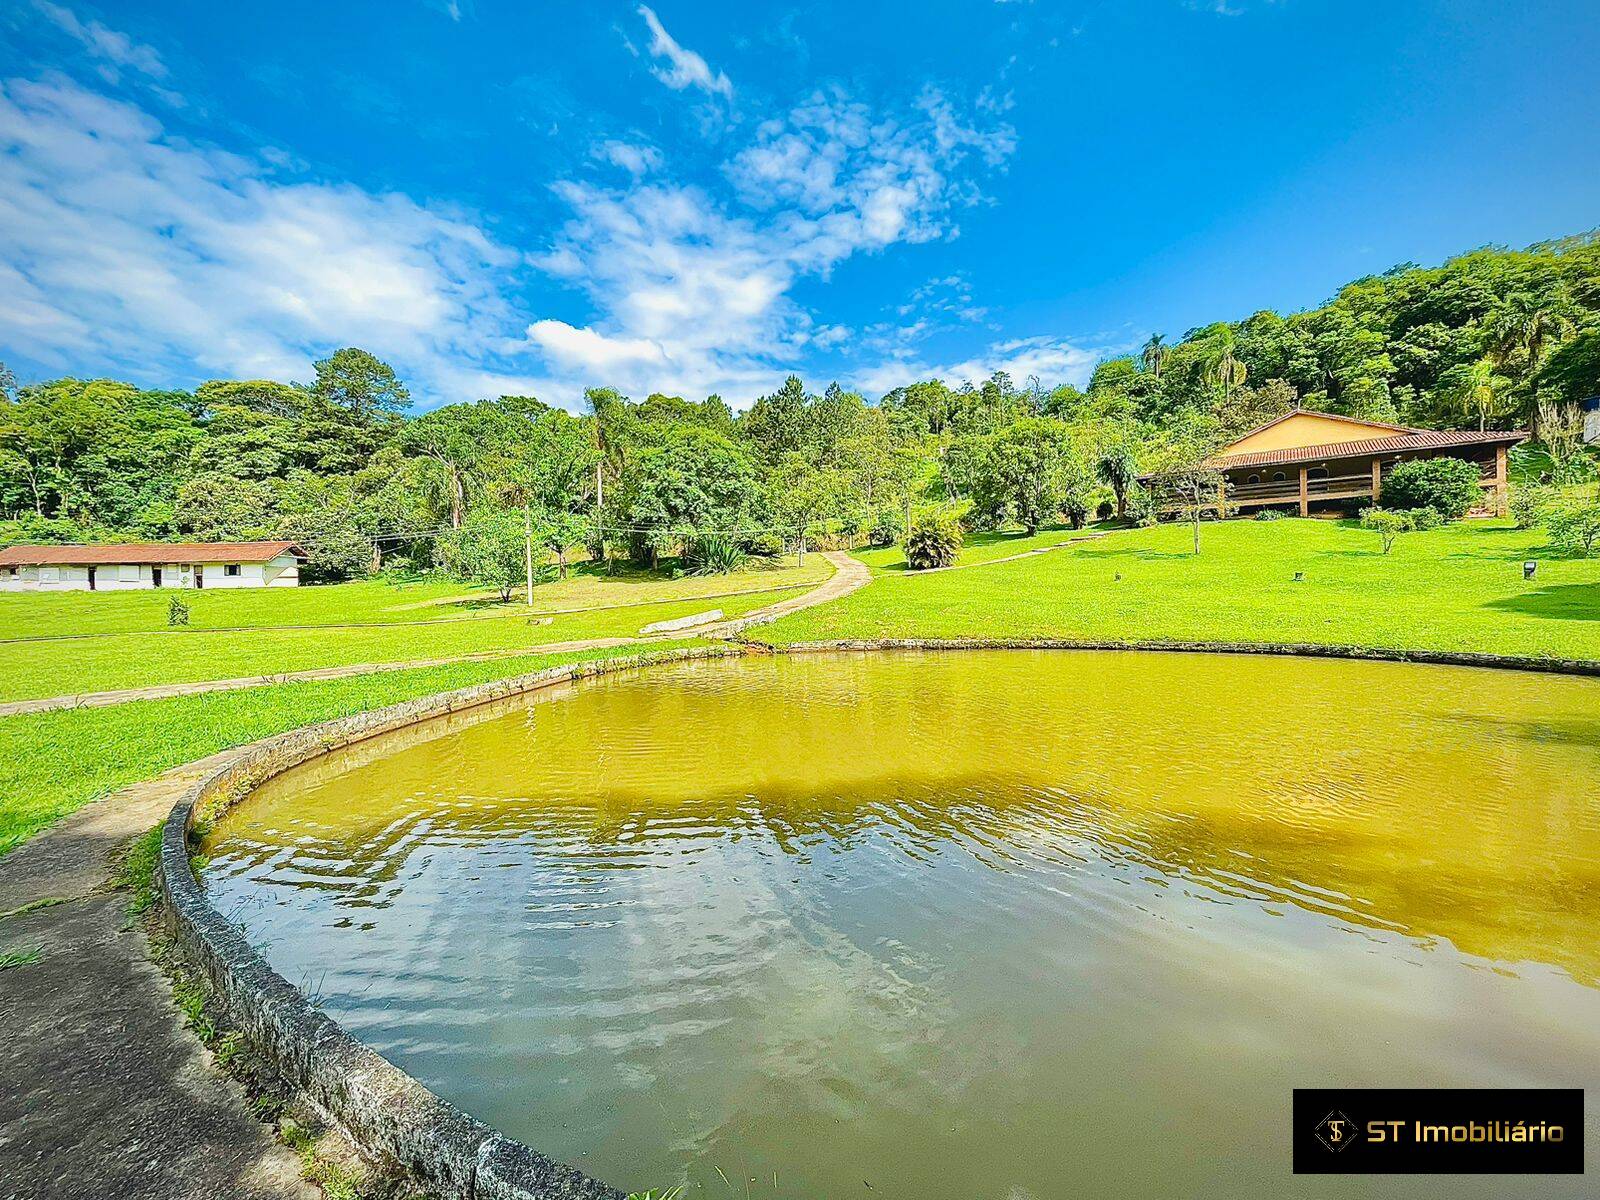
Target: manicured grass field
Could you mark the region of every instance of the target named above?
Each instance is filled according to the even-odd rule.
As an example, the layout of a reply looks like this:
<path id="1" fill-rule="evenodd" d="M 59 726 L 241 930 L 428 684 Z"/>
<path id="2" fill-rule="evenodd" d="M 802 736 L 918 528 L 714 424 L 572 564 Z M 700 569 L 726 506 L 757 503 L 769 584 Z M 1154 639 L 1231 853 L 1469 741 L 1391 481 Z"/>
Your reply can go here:
<path id="1" fill-rule="evenodd" d="M 1390 556 L 1381 555 L 1378 538 L 1349 522 L 1288 519 L 1266 522 L 1239 520 L 1204 525 L 1202 554 L 1193 556 L 1187 525 L 1113 531 L 1100 539 L 1011 562 L 920 577 L 913 573 L 883 572 L 872 585 L 834 604 L 803 611 L 759 632 L 763 640 L 779 643 L 845 638 L 942 638 L 961 637 L 1280 642 L 1600 659 L 1600 559 L 1568 560 L 1548 548 L 1542 530 L 1520 531 L 1503 521 L 1471 521 L 1401 537 Z M 1536 578 L 1523 581 L 1522 561 L 1538 560 Z"/>
<path id="2" fill-rule="evenodd" d="M 317 682 L 281 684 L 239 691 L 134 702 L 117 706 L 19 715 L 0 719 L 0 856 L 49 825 L 99 796 L 217 751 L 308 724 L 336 718 L 435 693 L 572 662 L 640 655 L 638 646 L 569 654 L 537 654 Z M 688 639 L 649 647 L 654 652 L 701 644 Z"/>
<path id="3" fill-rule="evenodd" d="M 992 562 L 999 559 L 1057 546 L 1093 535 L 1095 530 L 1074 530 L 1063 528 L 1042 529 L 1032 536 L 1022 531 L 985 532 L 968 535 L 954 566 L 965 567 Z M 886 548 L 872 548 L 855 551 L 855 556 L 868 564 L 877 573 L 902 573 L 908 570 L 902 544 Z"/>
<path id="4" fill-rule="evenodd" d="M 444 579 L 406 581 L 387 577 L 334 585 L 263 589 L 105 592 L 6 593 L 0 596 L 0 640 L 168 630 L 168 604 L 175 593 L 191 607 L 187 630 L 401 623 L 492 617 L 503 610 L 519 616 L 526 612 L 521 593 L 505 606 L 479 588 Z M 801 568 L 793 556 L 756 562 L 744 570 L 727 575 L 677 578 L 620 564 L 612 574 L 588 563 L 576 564 L 568 578 L 535 586 L 534 612 L 636 605 L 814 584 L 828 577 L 832 569 L 820 556 L 809 556 Z"/>
<path id="5" fill-rule="evenodd" d="M 279 673 L 363 663 L 385 663 L 433 659 L 493 651 L 526 652 L 542 644 L 638 635 L 644 625 L 719 608 L 733 618 L 808 589 L 794 587 L 718 598 L 693 598 L 554 615 L 546 625 L 514 605 L 494 617 L 419 625 L 377 624 L 338 628 L 264 628 L 215 633 L 194 627 L 173 631 L 117 633 L 86 639 L 37 640 L 0 644 L 0 702 L 83 692 Z M 322 604 L 316 588 L 284 590 Z M 833 569 L 822 559 L 824 575 Z"/>

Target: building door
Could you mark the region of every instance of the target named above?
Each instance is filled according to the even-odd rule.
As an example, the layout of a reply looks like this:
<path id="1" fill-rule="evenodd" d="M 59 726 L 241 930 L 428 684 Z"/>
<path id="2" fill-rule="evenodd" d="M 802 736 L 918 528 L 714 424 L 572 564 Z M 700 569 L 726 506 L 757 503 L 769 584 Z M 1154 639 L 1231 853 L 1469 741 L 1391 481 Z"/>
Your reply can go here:
<path id="1" fill-rule="evenodd" d="M 196 589 L 203 588 L 203 566 L 196 564 L 194 571 L 194 584 Z"/>
<path id="2" fill-rule="evenodd" d="M 158 589 L 162 587 L 163 579 L 163 572 L 161 566 L 152 566 L 152 575 L 153 587 Z"/>
<path id="3" fill-rule="evenodd" d="M 97 567 L 91 564 L 87 569 L 88 586 L 89 590 L 94 591 L 97 587 Z"/>

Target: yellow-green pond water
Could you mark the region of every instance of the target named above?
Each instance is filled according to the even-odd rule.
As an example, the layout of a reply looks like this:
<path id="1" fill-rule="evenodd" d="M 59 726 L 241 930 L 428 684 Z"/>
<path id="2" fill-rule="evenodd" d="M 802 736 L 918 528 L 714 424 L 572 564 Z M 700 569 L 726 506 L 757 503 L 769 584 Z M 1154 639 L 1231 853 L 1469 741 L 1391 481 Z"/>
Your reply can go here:
<path id="1" fill-rule="evenodd" d="M 1600 1086 L 1600 682 L 1505 672 L 1314 660 L 1064 652 L 794 656 L 679 664 L 585 682 L 375 740 L 278 778 L 222 820 L 209 840 L 208 889 L 278 969 L 365 1041 L 468 1111 L 624 1189 L 689 1182 L 692 1196 L 1022 1200 L 1075 1196 L 1581 1196 L 1585 1178 L 1301 1178 L 1289 1174 L 1290 1093 L 1295 1086 Z M 1587 1141 L 1600 1144 L 1592 1096 Z"/>

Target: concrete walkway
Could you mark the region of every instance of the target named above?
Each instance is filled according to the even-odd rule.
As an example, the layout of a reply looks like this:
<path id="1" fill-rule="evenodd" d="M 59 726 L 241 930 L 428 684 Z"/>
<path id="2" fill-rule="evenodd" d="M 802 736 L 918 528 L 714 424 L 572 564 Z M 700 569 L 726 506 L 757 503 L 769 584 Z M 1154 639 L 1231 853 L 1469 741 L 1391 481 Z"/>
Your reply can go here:
<path id="1" fill-rule="evenodd" d="M 130 839 L 152 827 L 216 756 L 115 794 L 84 809 L 0 860 L 0 914 L 40 900 L 59 898 L 66 902 L 0 919 L 0 950 L 41 949 L 40 961 L 0 972 L 0 1196 L 7 1200 L 81 1200 L 92 1197 L 144 1200 L 243 1198 L 247 1200 L 319 1200 L 322 1192 L 300 1179 L 300 1160 L 249 1113 L 242 1089 L 212 1066 L 209 1054 L 183 1023 L 166 979 L 149 959 L 144 933 L 126 918 L 127 894 L 109 890 L 116 859 Z"/>
<path id="2" fill-rule="evenodd" d="M 337 679 L 369 674 L 442 666 L 534 654 L 575 652 L 643 644 L 686 636 L 729 637 L 745 628 L 769 622 L 796 611 L 839 598 L 871 581 L 871 573 L 865 565 L 842 551 L 820 552 L 836 569 L 833 575 L 811 591 L 773 604 L 736 619 L 674 634 L 586 639 L 451 656 L 376 663 L 364 663 L 273 674 L 99 691 L 0 703 L 0 717 L 73 708 L 107 706 L 136 701 L 267 686 L 283 683 Z"/>

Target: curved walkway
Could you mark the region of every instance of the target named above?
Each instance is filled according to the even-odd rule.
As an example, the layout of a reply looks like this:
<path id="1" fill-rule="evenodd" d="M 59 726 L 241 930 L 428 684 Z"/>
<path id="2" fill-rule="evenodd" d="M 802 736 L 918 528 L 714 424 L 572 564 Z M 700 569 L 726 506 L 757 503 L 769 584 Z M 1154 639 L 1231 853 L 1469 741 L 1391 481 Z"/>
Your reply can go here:
<path id="1" fill-rule="evenodd" d="M 167 813 L 183 790 L 227 758 L 231 751 L 183 767 L 89 805 L 0 859 L 0 948 L 39 948 L 40 959 L 0 976 L 0 1196 L 8 1200 L 78 1200 L 87 1196 L 141 1200 L 240 1198 L 247 1200 L 322 1200 L 322 1192 L 301 1179 L 301 1161 L 252 1115 L 243 1089 L 213 1067 L 211 1056 L 182 1020 L 165 977 L 151 961 L 143 931 L 126 917 L 127 893 L 111 890 L 116 858 L 126 845 Z"/>
<path id="2" fill-rule="evenodd" d="M 0 717 L 84 707 L 100 707 L 137 701 L 268 686 L 281 683 L 313 681 L 547 653 L 569 653 L 692 637 L 728 638 L 751 626 L 766 624 L 788 614 L 837 599 L 871 582 L 872 575 L 867 566 L 843 551 L 825 551 L 820 554 L 836 568 L 834 574 L 817 587 L 735 619 L 701 627 L 653 635 L 586 639 L 459 655 L 374 663 L 364 663 L 273 674 L 128 688 L 0 703 Z"/>

